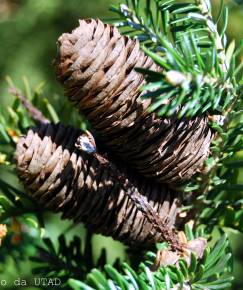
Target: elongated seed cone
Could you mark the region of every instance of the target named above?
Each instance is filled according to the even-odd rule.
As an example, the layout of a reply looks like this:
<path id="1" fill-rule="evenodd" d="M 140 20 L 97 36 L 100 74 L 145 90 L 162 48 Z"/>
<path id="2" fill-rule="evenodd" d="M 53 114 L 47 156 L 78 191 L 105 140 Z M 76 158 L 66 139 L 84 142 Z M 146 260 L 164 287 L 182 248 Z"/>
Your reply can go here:
<path id="1" fill-rule="evenodd" d="M 71 127 L 65 127 L 60 124 L 43 124 L 38 127 L 28 131 L 27 135 L 21 138 L 18 143 L 15 155 L 18 175 L 23 182 L 29 194 L 35 198 L 41 205 L 56 212 L 61 212 L 63 217 L 72 219 L 76 222 L 83 222 L 95 232 L 110 236 L 127 244 L 148 245 L 162 240 L 161 234 L 154 230 L 154 226 L 136 206 L 126 193 L 135 190 L 148 202 L 169 228 L 173 228 L 177 219 L 179 200 L 174 192 L 163 185 L 150 183 L 142 177 L 136 176 L 124 169 L 123 173 L 112 163 L 112 166 L 102 165 L 95 156 L 79 150 L 75 146 L 75 142 L 82 132 Z M 127 175 L 129 182 L 127 186 L 119 178 L 120 173 Z"/>
<path id="2" fill-rule="evenodd" d="M 171 184 L 183 182 L 191 178 L 193 174 L 200 170 L 208 155 L 212 133 L 209 128 L 207 117 L 200 117 L 189 120 L 185 119 L 179 120 L 175 117 L 159 119 L 154 113 L 148 113 L 149 100 L 145 100 L 141 98 L 140 86 L 145 82 L 143 76 L 135 71 L 134 67 L 140 67 L 158 71 L 158 67 L 154 64 L 152 60 L 139 49 L 139 43 L 119 34 L 117 29 L 98 20 L 81 20 L 78 28 L 69 33 L 65 33 L 58 39 L 58 54 L 55 62 L 56 66 L 57 77 L 64 86 L 66 95 L 87 118 L 101 139 L 116 154 L 129 163 L 141 173 L 147 177 L 151 177 L 158 182 Z"/>

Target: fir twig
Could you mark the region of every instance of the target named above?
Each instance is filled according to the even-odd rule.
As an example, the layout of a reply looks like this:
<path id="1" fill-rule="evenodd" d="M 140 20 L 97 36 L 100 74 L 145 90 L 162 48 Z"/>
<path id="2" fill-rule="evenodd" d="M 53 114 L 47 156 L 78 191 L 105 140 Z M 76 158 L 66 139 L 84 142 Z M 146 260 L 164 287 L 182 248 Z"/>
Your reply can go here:
<path id="1" fill-rule="evenodd" d="M 13 87 L 9 88 L 9 93 L 13 95 L 19 99 L 24 107 L 25 107 L 32 119 L 36 121 L 38 123 L 50 123 L 49 119 L 48 119 L 44 116 L 40 110 L 33 106 L 33 105 L 27 98 L 27 97 L 22 94 L 21 93 L 16 87 Z"/>
<path id="2" fill-rule="evenodd" d="M 198 6 L 201 11 L 202 15 L 204 15 L 206 19 L 208 28 L 208 33 L 211 40 L 215 45 L 220 63 L 222 71 L 225 73 L 227 72 L 228 68 L 226 61 L 225 49 L 222 40 L 223 35 L 221 36 L 220 36 L 218 31 L 217 26 L 214 22 L 213 17 L 212 19 L 211 7 L 210 2 L 206 0 L 195 0 L 198 5 Z M 227 23 L 225 23 L 226 27 Z"/>

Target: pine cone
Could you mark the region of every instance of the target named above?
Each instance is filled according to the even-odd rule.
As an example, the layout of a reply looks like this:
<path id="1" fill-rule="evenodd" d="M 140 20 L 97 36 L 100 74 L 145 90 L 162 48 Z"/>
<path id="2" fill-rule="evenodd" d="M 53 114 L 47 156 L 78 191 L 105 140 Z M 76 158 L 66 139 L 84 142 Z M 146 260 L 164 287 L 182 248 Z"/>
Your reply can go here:
<path id="1" fill-rule="evenodd" d="M 75 142 L 83 132 L 72 127 L 65 127 L 61 124 L 42 124 L 38 127 L 29 130 L 26 136 L 19 139 L 15 155 L 18 177 L 22 180 L 28 191 L 41 205 L 56 212 L 61 212 L 63 217 L 72 219 L 76 222 L 83 222 L 95 232 L 110 236 L 131 245 L 148 245 L 162 240 L 162 236 L 142 213 L 137 209 L 132 200 L 128 198 L 126 191 L 133 191 L 137 189 L 139 193 L 154 209 L 169 228 L 173 228 L 177 220 L 179 200 L 176 194 L 163 185 L 150 183 L 142 177 L 136 176 L 124 168 L 123 172 L 129 181 L 129 186 L 124 187 L 123 183 L 119 178 L 120 169 L 114 170 L 115 166 L 102 165 L 95 156 L 79 150 L 75 146 Z"/>
<path id="2" fill-rule="evenodd" d="M 144 82 L 143 76 L 135 71 L 135 66 L 157 71 L 160 69 L 139 48 L 139 42 L 132 40 L 125 36 L 121 36 L 116 28 L 103 23 L 98 20 L 81 20 L 79 26 L 71 33 L 64 33 L 59 39 L 59 50 L 55 63 L 58 78 L 65 88 L 65 93 L 68 97 L 87 118 L 97 133 L 100 139 L 116 154 L 130 164 L 146 177 L 151 177 L 159 182 L 172 184 L 183 182 L 191 178 L 194 173 L 201 170 L 204 160 L 208 157 L 210 142 L 213 136 L 208 124 L 208 117 L 198 117 L 191 120 L 186 119 L 178 120 L 176 116 L 169 118 L 159 118 L 153 113 L 147 111 L 150 101 L 141 98 L 142 94 L 139 89 Z"/>

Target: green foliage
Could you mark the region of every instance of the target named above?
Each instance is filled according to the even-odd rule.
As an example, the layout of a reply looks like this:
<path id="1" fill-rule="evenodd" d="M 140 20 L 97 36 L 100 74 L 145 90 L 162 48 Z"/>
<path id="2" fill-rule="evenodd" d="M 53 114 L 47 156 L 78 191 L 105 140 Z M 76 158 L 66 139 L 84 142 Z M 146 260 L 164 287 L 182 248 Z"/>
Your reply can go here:
<path id="1" fill-rule="evenodd" d="M 145 262 L 140 263 L 138 270 L 135 270 L 126 263 L 122 263 L 120 266 L 121 270 L 119 271 L 114 267 L 106 264 L 102 270 L 95 268 L 88 274 L 85 282 L 78 281 L 74 279 L 69 279 L 69 285 L 75 290 L 81 289 L 85 290 L 98 289 L 123 289 L 125 290 L 132 289 L 136 290 L 141 289 L 145 290 L 158 289 L 164 290 L 171 289 L 225 289 L 231 286 L 232 277 L 226 274 L 230 271 L 228 264 L 231 258 L 228 247 L 228 242 L 226 236 L 224 236 L 212 247 L 207 247 L 204 252 L 203 257 L 199 260 L 192 254 L 189 266 L 184 259 L 180 259 L 177 265 L 169 266 L 163 266 L 152 273 L 151 268 L 156 258 L 156 254 L 153 252 L 147 252 Z M 191 237 L 194 237 L 192 231 L 189 229 Z"/>
<path id="2" fill-rule="evenodd" d="M 82 253 L 82 246 L 80 238 L 76 236 L 72 237 L 74 238 L 68 246 L 64 235 L 60 235 L 58 239 L 58 248 L 56 251 L 55 246 L 49 238 L 43 238 L 44 247 L 38 246 L 37 248 L 38 252 L 38 256 L 32 257 L 29 259 L 32 261 L 38 263 L 38 267 L 33 268 L 33 274 L 41 274 L 47 277 L 53 277 L 53 276 L 61 278 L 63 282 L 71 277 L 75 277 L 80 279 L 84 279 L 85 275 L 90 269 L 93 264 L 92 260 L 92 256 L 88 256 L 89 252 L 90 244 L 90 239 L 86 241 L 85 248 L 83 249 L 84 253 Z M 87 262 L 89 259 L 90 263 Z"/>
<path id="3" fill-rule="evenodd" d="M 230 286 L 232 278 L 229 274 L 231 271 L 231 256 L 228 241 L 225 235 L 220 238 L 213 247 L 207 247 L 202 257 L 199 261 L 193 253 L 191 256 L 189 265 L 184 259 L 180 259 L 177 265 L 163 266 L 155 271 L 151 271 L 151 267 L 154 263 L 156 259 L 156 253 L 150 251 L 145 254 L 144 261 L 139 264 L 138 269 L 133 269 L 127 262 L 119 263 L 113 266 L 106 263 L 106 251 L 103 249 L 96 264 L 94 264 L 92 256 L 91 236 L 88 233 L 84 246 L 83 246 L 80 238 L 75 235 L 68 246 L 64 235 L 59 236 L 57 248 L 48 237 L 43 240 L 45 246 L 37 246 L 38 251 L 38 255 L 31 257 L 32 261 L 39 265 L 33 269 L 33 274 L 39 274 L 46 277 L 57 277 L 61 279 L 64 288 L 68 285 L 73 289 L 162 289 L 182 289 L 187 286 L 191 289 L 224 289 Z M 198 231 L 194 235 L 190 227 L 186 226 L 187 237 L 193 239 L 202 235 L 202 231 Z M 168 247 L 164 244 L 160 244 L 157 248 L 164 249 Z"/>
<path id="4" fill-rule="evenodd" d="M 150 0 L 145 2 L 137 0 L 127 0 L 125 5 L 115 6 L 111 9 L 119 15 L 119 19 L 115 22 L 118 27 L 122 27 L 125 33 L 138 39 L 144 50 L 161 68 L 161 72 L 154 72 L 144 69 L 137 69 L 146 76 L 147 84 L 142 88 L 145 92 L 143 97 L 152 99 L 151 111 L 155 111 L 160 116 L 165 115 L 169 116 L 177 112 L 179 117 L 186 116 L 190 117 L 207 112 L 211 114 L 223 114 L 239 92 L 240 86 L 236 80 L 241 70 L 241 64 L 237 67 L 235 62 L 243 44 L 235 51 L 233 42 L 228 45 L 225 33 L 228 19 L 228 9 L 222 4 L 216 21 L 213 21 L 211 14 L 211 5 L 210 1 L 197 0 L 188 2 L 179 3 L 173 0 L 166 1 L 156 0 Z M 217 23 L 222 19 L 223 25 L 219 32 Z"/>
<path id="5" fill-rule="evenodd" d="M 221 126 L 216 123 L 212 123 L 212 127 L 218 132 L 218 137 L 211 143 L 211 155 L 205 163 L 205 173 L 200 175 L 184 186 L 184 191 L 188 192 L 193 191 L 197 193 L 198 195 L 196 199 L 195 206 L 200 214 L 198 216 L 198 224 L 207 224 L 207 228 L 208 232 L 211 232 L 215 226 L 222 228 L 228 227 L 232 229 L 236 229 L 242 232 L 243 228 L 242 209 L 243 186 L 239 181 L 239 175 L 242 169 L 242 151 L 243 147 L 242 128 L 242 122 L 238 115 L 237 104 L 228 117 L 228 127 Z"/>

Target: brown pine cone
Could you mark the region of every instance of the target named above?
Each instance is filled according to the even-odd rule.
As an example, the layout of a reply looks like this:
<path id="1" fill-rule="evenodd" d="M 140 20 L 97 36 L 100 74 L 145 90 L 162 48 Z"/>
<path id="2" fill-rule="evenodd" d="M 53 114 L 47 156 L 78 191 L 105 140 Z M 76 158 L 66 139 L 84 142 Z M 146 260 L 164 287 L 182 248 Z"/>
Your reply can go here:
<path id="1" fill-rule="evenodd" d="M 174 192 L 163 185 L 150 183 L 142 177 L 136 176 L 124 169 L 123 173 L 114 164 L 104 165 L 93 155 L 77 149 L 74 144 L 82 132 L 72 127 L 65 127 L 60 124 L 43 124 L 38 127 L 28 131 L 27 135 L 21 138 L 18 143 L 15 155 L 18 175 L 31 195 L 43 206 L 56 212 L 61 212 L 63 217 L 72 219 L 76 222 L 83 222 L 95 232 L 110 236 L 131 245 L 148 245 L 162 240 L 162 236 L 142 212 L 138 210 L 134 203 L 125 192 L 136 190 L 160 217 L 168 228 L 173 229 L 177 219 L 179 200 Z M 129 183 L 126 187 L 120 177 L 120 173 L 126 175 Z"/>
<path id="2" fill-rule="evenodd" d="M 210 142 L 213 135 L 208 125 L 208 117 L 198 117 L 191 120 L 185 119 L 179 120 L 174 116 L 170 118 L 159 118 L 153 113 L 147 111 L 150 101 L 141 98 L 142 94 L 139 89 L 144 82 L 143 76 L 135 71 L 135 66 L 159 71 L 157 65 L 139 49 L 139 42 L 132 40 L 125 36 L 121 36 L 116 28 L 103 23 L 98 20 L 81 20 L 78 28 L 69 33 L 64 33 L 58 40 L 59 48 L 55 64 L 58 78 L 65 88 L 65 93 L 68 97 L 87 118 L 97 133 L 100 139 L 116 154 L 147 177 L 151 177 L 158 182 L 172 184 L 183 182 L 191 178 L 194 173 L 201 170 L 204 160 L 208 157 Z"/>

